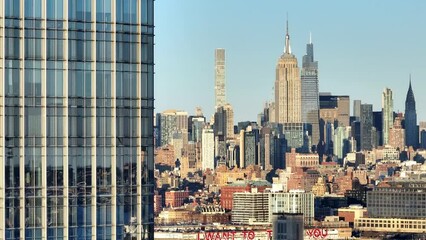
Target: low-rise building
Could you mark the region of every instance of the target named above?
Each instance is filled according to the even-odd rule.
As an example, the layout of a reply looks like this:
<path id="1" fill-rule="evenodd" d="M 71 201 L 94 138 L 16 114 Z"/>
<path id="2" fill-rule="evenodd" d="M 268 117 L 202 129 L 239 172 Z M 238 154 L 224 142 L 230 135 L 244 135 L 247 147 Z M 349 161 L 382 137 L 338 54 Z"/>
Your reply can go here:
<path id="1" fill-rule="evenodd" d="M 165 194 L 165 203 L 166 207 L 179 207 L 183 206 L 184 202 L 189 196 L 189 191 L 177 191 L 171 190 L 173 191 L 167 191 Z"/>

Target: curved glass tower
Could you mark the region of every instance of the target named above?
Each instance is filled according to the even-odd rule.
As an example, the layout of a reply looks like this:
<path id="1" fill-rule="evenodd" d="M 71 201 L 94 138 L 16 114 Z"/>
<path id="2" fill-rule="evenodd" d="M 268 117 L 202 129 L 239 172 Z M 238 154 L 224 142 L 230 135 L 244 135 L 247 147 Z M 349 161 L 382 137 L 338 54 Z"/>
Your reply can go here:
<path id="1" fill-rule="evenodd" d="M 0 0 L 0 239 L 125 239 L 153 239 L 153 100 L 153 40 L 154 36 L 153 15 L 153 0 Z"/>

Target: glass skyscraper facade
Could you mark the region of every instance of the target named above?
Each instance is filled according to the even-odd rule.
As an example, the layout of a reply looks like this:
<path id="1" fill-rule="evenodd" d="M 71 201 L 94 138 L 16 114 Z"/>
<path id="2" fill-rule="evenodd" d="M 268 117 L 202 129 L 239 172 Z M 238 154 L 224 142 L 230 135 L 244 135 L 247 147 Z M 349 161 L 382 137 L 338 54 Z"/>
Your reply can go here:
<path id="1" fill-rule="evenodd" d="M 301 98 L 302 122 L 312 124 L 312 144 L 316 145 L 320 139 L 319 134 L 319 94 L 318 71 L 318 62 L 314 60 L 314 51 L 313 44 L 310 40 L 310 43 L 306 45 L 307 54 L 303 56 L 303 60 L 301 74 Z"/>
<path id="2" fill-rule="evenodd" d="M 153 15 L 153 0 L 0 0 L 0 239 L 123 239 L 128 236 L 137 239 L 153 239 L 153 195 L 154 191 L 153 134 L 153 40 L 154 36 Z"/>

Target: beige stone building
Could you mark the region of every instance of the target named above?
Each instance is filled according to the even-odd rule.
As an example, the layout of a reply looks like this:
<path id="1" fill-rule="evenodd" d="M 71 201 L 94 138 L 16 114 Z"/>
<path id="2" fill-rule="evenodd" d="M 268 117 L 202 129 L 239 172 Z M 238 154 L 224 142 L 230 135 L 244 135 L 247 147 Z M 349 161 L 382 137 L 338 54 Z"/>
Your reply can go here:
<path id="1" fill-rule="evenodd" d="M 399 116 L 395 118 L 395 119 L 393 127 L 389 130 L 389 145 L 393 147 L 400 149 L 398 150 L 403 150 L 405 147 L 405 131 L 402 127 L 401 121 L 402 123 L 402 117 Z"/>
<path id="2" fill-rule="evenodd" d="M 298 66 L 297 59 L 291 52 L 290 43 L 290 37 L 288 31 L 288 25 L 287 27 L 287 32 L 285 40 L 285 51 L 278 60 L 276 68 L 275 95 L 275 121 L 279 123 L 297 123 L 301 122 L 301 86 L 300 71 Z"/>

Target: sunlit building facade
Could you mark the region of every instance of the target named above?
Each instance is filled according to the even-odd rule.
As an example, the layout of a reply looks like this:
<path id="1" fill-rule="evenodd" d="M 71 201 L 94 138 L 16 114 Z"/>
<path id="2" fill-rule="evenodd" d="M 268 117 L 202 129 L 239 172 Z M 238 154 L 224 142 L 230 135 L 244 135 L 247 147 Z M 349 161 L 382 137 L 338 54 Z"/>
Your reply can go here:
<path id="1" fill-rule="evenodd" d="M 153 125 L 153 0 L 0 0 L 0 239 L 123 239 L 128 236 L 137 239 L 153 239 L 153 182 Z"/>

